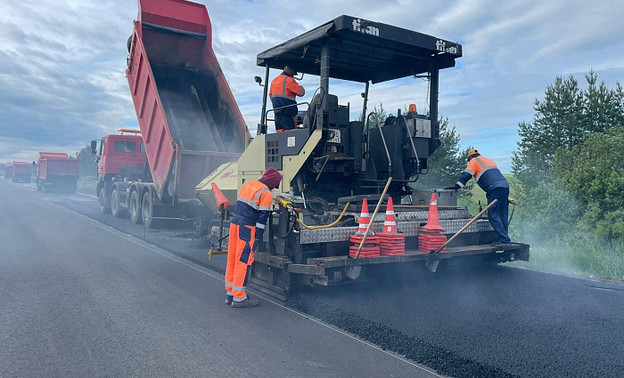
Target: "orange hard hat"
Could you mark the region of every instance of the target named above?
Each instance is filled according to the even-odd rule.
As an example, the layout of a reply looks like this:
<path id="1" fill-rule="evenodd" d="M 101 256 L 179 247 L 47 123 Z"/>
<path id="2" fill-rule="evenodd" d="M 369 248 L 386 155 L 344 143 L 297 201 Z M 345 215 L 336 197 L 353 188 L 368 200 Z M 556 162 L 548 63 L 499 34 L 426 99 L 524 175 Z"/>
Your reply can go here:
<path id="1" fill-rule="evenodd" d="M 475 149 L 471 149 L 468 153 L 468 159 L 475 157 L 480 155 L 479 151 Z"/>

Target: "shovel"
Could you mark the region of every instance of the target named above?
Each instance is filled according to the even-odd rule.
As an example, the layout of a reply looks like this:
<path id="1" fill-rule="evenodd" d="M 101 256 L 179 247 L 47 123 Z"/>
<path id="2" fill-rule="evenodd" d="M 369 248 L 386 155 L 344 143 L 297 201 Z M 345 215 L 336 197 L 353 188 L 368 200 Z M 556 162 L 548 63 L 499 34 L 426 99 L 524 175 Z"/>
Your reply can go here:
<path id="1" fill-rule="evenodd" d="M 426 262 L 426 266 L 431 272 L 436 272 L 440 259 L 432 257 L 437 254 L 450 243 L 455 239 L 471 225 L 475 222 L 487 211 L 495 204 L 497 203 L 497 200 L 495 199 L 464 226 L 456 233 L 441 246 L 437 250 L 432 250 L 430 254 L 430 258 Z"/>

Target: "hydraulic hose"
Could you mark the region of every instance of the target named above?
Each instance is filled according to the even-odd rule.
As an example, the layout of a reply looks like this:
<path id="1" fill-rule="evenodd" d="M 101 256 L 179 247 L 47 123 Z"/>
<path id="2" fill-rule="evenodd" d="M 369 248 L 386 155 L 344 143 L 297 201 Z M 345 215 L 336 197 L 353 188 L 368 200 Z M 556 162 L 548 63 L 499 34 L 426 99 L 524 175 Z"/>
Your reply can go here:
<path id="1" fill-rule="evenodd" d="M 309 226 L 304 223 L 299 217 L 300 216 L 296 216 L 296 219 L 299 224 L 305 228 L 311 230 L 323 229 L 332 227 L 336 225 L 343 217 L 351 202 L 347 202 L 339 217 L 333 222 L 329 224 L 325 225 L 315 226 Z"/>

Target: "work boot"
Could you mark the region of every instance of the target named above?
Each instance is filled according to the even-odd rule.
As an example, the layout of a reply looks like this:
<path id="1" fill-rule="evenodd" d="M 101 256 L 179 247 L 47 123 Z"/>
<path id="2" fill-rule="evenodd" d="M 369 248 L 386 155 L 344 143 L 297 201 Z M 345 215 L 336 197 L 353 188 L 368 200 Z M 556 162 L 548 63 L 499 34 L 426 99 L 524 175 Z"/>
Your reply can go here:
<path id="1" fill-rule="evenodd" d="M 233 301 L 231 305 L 234 308 L 253 307 L 258 306 L 260 302 L 256 299 L 248 298 L 240 302 Z"/>
<path id="2" fill-rule="evenodd" d="M 227 305 L 231 305 L 233 301 L 233 296 L 231 295 L 226 295 L 225 304 Z"/>

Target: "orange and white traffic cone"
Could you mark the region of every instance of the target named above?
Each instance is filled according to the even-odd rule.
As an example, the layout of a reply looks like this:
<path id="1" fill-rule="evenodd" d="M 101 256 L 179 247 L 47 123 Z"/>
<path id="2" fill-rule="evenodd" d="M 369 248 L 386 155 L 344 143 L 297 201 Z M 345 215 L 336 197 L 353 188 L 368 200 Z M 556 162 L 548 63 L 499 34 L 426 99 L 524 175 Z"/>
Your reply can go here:
<path id="1" fill-rule="evenodd" d="M 405 234 L 397 232 L 396 217 L 394 212 L 392 196 L 388 201 L 385 217 L 383 232 L 377 235 L 380 237 L 380 254 L 386 256 L 405 255 Z"/>
<path id="2" fill-rule="evenodd" d="M 432 193 L 427 222 L 425 226 L 420 229 L 418 241 L 419 243 L 419 250 L 423 252 L 430 253 L 436 250 L 444 244 L 447 240 L 446 236 L 441 233 L 447 231 L 442 228 L 439 222 L 439 217 L 435 192 Z M 446 253 L 446 247 L 439 252 L 442 253 Z"/>
<path id="3" fill-rule="evenodd" d="M 356 257 L 359 246 L 370 223 L 370 215 L 368 211 L 368 204 L 366 199 L 364 198 L 361 213 L 359 226 L 357 232 L 350 237 L 350 242 L 354 244 L 349 247 L 349 255 L 352 257 Z M 380 256 L 380 250 L 378 245 L 379 239 L 371 229 L 360 252 L 359 257 L 376 257 Z"/>
<path id="4" fill-rule="evenodd" d="M 369 213 L 367 199 L 364 199 L 363 201 L 359 225 L 358 229 L 355 235 L 358 236 L 362 236 L 365 234 L 366 230 L 367 229 L 370 222 L 370 215 Z M 374 236 L 375 234 L 372 230 L 370 231 L 369 232 L 369 236 Z"/>
<path id="5" fill-rule="evenodd" d="M 389 197 L 388 203 L 385 215 L 384 226 L 383 233 L 390 234 L 397 234 L 396 219 L 393 206 L 393 202 L 392 197 Z"/>
<path id="6" fill-rule="evenodd" d="M 439 216 L 438 212 L 437 201 L 435 192 L 433 192 L 431 198 L 429 209 L 428 217 L 426 225 L 422 229 L 429 232 L 431 231 L 436 232 L 443 232 L 445 231 L 441 226 L 439 222 Z"/>

